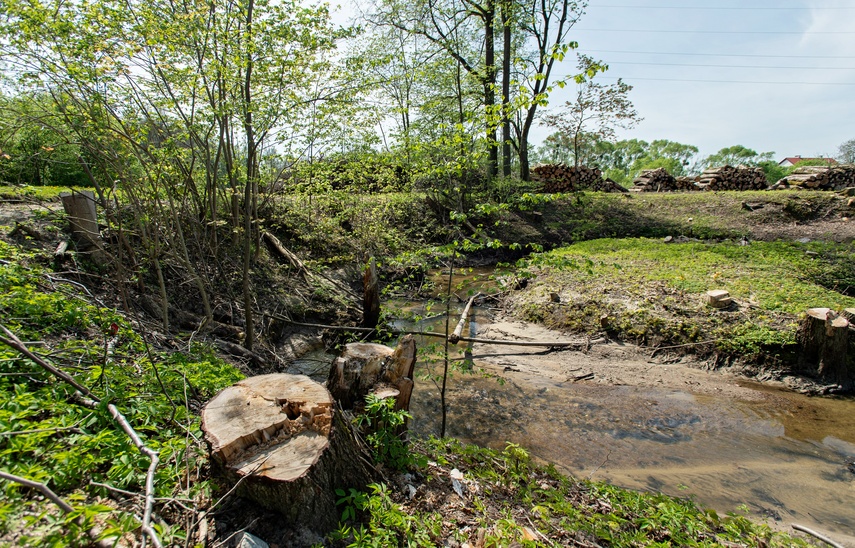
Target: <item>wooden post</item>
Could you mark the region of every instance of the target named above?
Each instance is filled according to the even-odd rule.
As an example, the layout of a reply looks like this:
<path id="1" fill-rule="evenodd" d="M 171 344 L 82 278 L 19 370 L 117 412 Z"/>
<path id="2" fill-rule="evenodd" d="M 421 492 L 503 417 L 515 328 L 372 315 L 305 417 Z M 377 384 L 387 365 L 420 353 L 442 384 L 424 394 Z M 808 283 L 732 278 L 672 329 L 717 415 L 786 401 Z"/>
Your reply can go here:
<path id="1" fill-rule="evenodd" d="M 365 267 L 363 278 L 363 327 L 367 327 L 372 328 L 376 327 L 379 321 L 381 309 L 380 300 L 379 282 L 376 269 L 376 261 L 374 257 L 369 258 Z"/>
<path id="2" fill-rule="evenodd" d="M 802 349 L 801 361 L 811 368 L 816 367 L 815 371 L 823 378 L 842 385 L 846 385 L 855 379 L 855 371 L 849 371 L 847 353 L 849 330 L 849 321 L 844 317 L 839 315 L 833 310 L 826 308 L 813 308 L 808 309 L 797 334 L 797 339 Z"/>
<path id="3" fill-rule="evenodd" d="M 237 489 L 237 493 L 283 515 L 292 524 L 324 535 L 338 524 L 335 489 L 363 489 L 373 478 L 374 473 L 366 464 L 348 424 L 336 410 L 334 401 L 324 386 L 303 375 L 270 374 L 247 378 L 221 392 L 206 405 L 202 412 L 202 427 L 215 465 Z"/>

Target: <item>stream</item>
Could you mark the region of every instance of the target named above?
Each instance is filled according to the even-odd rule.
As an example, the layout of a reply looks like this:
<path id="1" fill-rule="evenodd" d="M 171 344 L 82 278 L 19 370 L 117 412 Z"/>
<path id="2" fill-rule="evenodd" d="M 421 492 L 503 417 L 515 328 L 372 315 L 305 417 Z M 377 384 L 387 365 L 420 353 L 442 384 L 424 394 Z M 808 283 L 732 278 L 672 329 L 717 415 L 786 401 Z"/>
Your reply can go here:
<path id="1" fill-rule="evenodd" d="M 810 398 L 794 392 L 734 378 L 740 392 L 719 394 L 693 393 L 690 387 L 614 385 L 574 382 L 515 367 L 515 352 L 507 352 L 498 363 L 491 347 L 477 345 L 457 359 L 448 383 L 448 436 L 502 450 L 508 441 L 525 447 L 533 456 L 581 479 L 603 480 L 625 488 L 657 491 L 694 500 L 723 514 L 732 512 L 767 521 L 772 526 L 786 531 L 793 522 L 831 534 L 840 542 L 855 542 L 855 398 Z M 435 353 L 441 339 L 421 338 L 416 384 L 411 403 L 413 435 L 438 435 L 441 417 L 438 385 L 429 377 L 439 375 L 442 364 Z M 445 315 L 426 320 L 397 322 L 397 328 L 444 331 Z M 324 380 L 332 356 L 315 354 L 300 361 L 308 374 L 314 369 Z M 491 325 L 491 310 L 476 308 L 468 335 L 479 333 Z M 565 351 L 548 358 L 561 367 L 570 367 L 581 353 Z M 439 311 L 424 309 L 424 303 L 398 303 L 401 307 L 427 318 Z M 455 329 L 462 302 L 451 311 L 450 330 Z M 718 376 L 716 382 L 723 382 L 717 373 L 692 370 L 694 375 Z M 517 353 L 538 352 L 543 349 L 525 349 Z M 475 367 L 470 372 L 464 371 L 466 363 Z"/>

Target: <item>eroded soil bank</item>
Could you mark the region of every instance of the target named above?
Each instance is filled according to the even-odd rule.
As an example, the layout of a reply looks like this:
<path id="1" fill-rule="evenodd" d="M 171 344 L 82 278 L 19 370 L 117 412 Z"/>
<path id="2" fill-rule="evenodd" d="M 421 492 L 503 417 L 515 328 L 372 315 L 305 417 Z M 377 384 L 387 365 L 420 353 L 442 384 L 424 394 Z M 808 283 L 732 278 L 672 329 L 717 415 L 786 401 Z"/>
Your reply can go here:
<path id="1" fill-rule="evenodd" d="M 619 486 L 691 497 L 721 513 L 745 511 L 777 528 L 788 529 L 793 522 L 834 533 L 837 539 L 852 543 L 855 526 L 855 409 L 855 399 L 809 398 L 786 389 L 782 382 L 766 380 L 764 384 L 748 381 L 736 370 L 709 370 L 685 357 L 675 361 L 651 356 L 651 350 L 610 342 L 592 345 L 587 351 L 546 351 L 542 348 L 473 344 L 457 362 L 472 359 L 474 373 L 454 372 L 449 385 L 449 436 L 500 449 L 509 441 L 529 448 L 535 456 L 579 477 L 606 480 Z M 567 341 L 569 336 L 534 325 L 507 319 L 488 324 L 481 315 L 477 337 L 505 340 Z M 437 434 L 439 426 L 439 396 L 437 384 L 423 376 L 413 396 L 414 431 L 420 435 Z M 425 360 L 419 366 L 424 375 L 436 375 L 441 364 Z"/>

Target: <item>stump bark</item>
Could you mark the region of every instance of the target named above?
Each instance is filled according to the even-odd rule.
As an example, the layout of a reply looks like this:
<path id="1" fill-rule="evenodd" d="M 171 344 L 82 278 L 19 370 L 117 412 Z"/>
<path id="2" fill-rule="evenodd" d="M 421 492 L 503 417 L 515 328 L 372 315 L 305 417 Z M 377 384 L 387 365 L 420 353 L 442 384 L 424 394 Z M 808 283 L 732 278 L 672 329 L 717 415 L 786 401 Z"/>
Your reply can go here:
<path id="1" fill-rule="evenodd" d="M 811 308 L 806 311 L 805 317 L 800 325 L 797 338 L 802 350 L 802 359 L 808 366 L 816 367 L 815 371 L 823 378 L 842 385 L 849 384 L 853 379 L 853 371 L 849 370 L 847 352 L 848 348 L 849 322 L 845 317 L 839 315 L 833 310 L 826 308 Z"/>
<path id="2" fill-rule="evenodd" d="M 373 328 L 377 326 L 380 318 L 381 311 L 379 281 L 376 266 L 376 261 L 374 257 L 370 257 L 365 266 L 363 277 L 363 327 Z"/>
<path id="3" fill-rule="evenodd" d="M 232 485 L 237 485 L 237 494 L 253 500 L 264 507 L 279 512 L 291 523 L 324 534 L 338 524 L 335 489 L 362 488 L 373 480 L 373 472 L 365 462 L 348 424 L 337 411 L 330 393 L 320 384 L 303 375 L 270 374 L 247 378 L 222 391 L 207 404 L 202 412 L 202 427 L 215 464 Z"/>
<path id="4" fill-rule="evenodd" d="M 97 213 L 94 192 L 85 190 L 68 193 L 64 193 L 60 195 L 64 210 L 68 217 L 74 242 L 79 250 L 90 253 L 94 261 L 101 264 L 106 261 L 97 220 Z"/>
<path id="5" fill-rule="evenodd" d="M 373 343 L 353 343 L 346 345 L 344 352 L 333 362 L 327 382 L 327 387 L 334 398 L 345 409 L 361 410 L 367 395 L 373 393 L 381 397 L 391 397 L 396 399 L 396 409 L 408 410 L 413 387 L 413 374 L 416 358 L 416 346 L 412 335 L 403 336 L 395 350 L 387 346 Z"/>

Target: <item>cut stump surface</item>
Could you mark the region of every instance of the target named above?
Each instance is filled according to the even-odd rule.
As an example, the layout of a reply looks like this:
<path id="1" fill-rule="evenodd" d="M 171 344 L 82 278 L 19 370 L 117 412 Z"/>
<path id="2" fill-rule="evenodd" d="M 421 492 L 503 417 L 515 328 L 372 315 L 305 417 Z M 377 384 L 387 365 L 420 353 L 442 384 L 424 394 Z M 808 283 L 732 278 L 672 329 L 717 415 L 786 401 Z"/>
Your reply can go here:
<path id="1" fill-rule="evenodd" d="M 371 481 L 372 472 L 366 467 L 346 422 L 335 412 L 334 401 L 324 386 L 303 375 L 270 374 L 247 378 L 224 390 L 209 402 L 202 411 L 202 427 L 214 461 L 232 485 L 240 483 L 237 493 L 281 514 L 294 524 L 319 532 L 328 531 L 338 523 L 338 513 L 335 506 L 335 489 L 352 487 L 361 488 Z"/>

